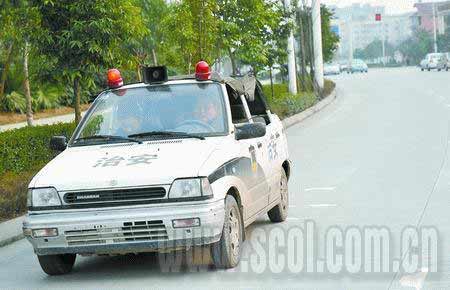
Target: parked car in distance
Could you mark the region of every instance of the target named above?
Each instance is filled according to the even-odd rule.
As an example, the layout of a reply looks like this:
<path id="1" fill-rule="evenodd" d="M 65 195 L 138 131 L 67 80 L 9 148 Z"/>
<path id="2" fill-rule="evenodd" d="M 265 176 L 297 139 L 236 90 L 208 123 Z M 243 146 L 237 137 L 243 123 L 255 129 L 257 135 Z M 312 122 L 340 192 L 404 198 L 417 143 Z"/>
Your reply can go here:
<path id="1" fill-rule="evenodd" d="M 348 63 L 346 62 L 341 62 L 340 65 L 340 69 L 341 73 L 347 71 L 348 69 Z"/>
<path id="2" fill-rule="evenodd" d="M 351 73 L 359 72 L 364 73 L 362 72 L 368 73 L 368 67 L 366 63 L 362 60 L 360 59 L 357 59 L 353 60 L 350 68 L 348 68 L 348 72 Z"/>
<path id="3" fill-rule="evenodd" d="M 440 71 L 444 69 L 446 69 L 447 63 L 447 58 L 445 54 L 441 53 L 430 53 L 426 55 L 425 59 L 421 61 L 420 65 L 421 71 L 427 70 L 430 71 L 434 69 Z"/>
<path id="4" fill-rule="evenodd" d="M 448 71 L 449 71 L 450 67 L 450 52 L 446 52 L 448 53 L 445 53 L 446 61 L 445 70 Z"/>
<path id="5" fill-rule="evenodd" d="M 325 64 L 324 69 L 324 75 L 339 75 L 341 72 L 341 68 L 339 64 L 335 63 L 327 63 L 329 64 Z"/>

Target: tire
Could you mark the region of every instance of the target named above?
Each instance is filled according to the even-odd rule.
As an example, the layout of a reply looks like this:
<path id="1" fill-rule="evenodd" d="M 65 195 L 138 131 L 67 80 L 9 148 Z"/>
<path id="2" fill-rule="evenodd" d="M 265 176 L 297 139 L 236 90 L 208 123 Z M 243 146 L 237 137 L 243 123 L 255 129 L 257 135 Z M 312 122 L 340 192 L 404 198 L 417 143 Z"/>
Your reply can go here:
<path id="1" fill-rule="evenodd" d="M 285 221 L 287 217 L 288 213 L 289 202 L 288 181 L 286 174 L 284 170 L 281 170 L 280 187 L 280 191 L 281 199 L 280 203 L 271 209 L 268 213 L 269 218 L 272 222 L 277 223 Z"/>
<path id="2" fill-rule="evenodd" d="M 422 73 L 424 70 L 424 68 L 421 68 Z"/>
<path id="3" fill-rule="evenodd" d="M 429 73 L 431 70 L 429 67 L 428 69 Z"/>
<path id="4" fill-rule="evenodd" d="M 244 231 L 242 217 L 237 203 L 234 197 L 228 194 L 225 200 L 225 219 L 222 231 L 221 239 L 216 243 L 212 245 L 211 253 L 213 262 L 216 268 L 223 269 L 235 268 L 239 263 L 241 258 L 243 238 Z"/>
<path id="5" fill-rule="evenodd" d="M 71 272 L 76 259 L 76 254 L 62 254 L 60 255 L 50 255 L 38 256 L 39 263 L 42 269 L 46 274 L 51 275 L 63 275 Z"/>

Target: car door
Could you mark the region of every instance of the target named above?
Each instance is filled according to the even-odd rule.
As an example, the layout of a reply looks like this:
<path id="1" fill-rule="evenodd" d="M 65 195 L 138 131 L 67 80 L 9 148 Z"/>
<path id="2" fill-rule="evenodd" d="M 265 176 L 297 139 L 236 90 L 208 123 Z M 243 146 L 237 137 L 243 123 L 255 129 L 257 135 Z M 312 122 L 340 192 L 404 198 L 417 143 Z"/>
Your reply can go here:
<path id="1" fill-rule="evenodd" d="M 248 210 L 248 219 L 258 214 L 267 207 L 268 203 L 269 185 L 267 176 L 270 175 L 270 168 L 266 154 L 265 155 L 266 134 L 265 136 L 257 138 L 238 140 L 239 145 L 241 149 L 241 156 L 245 156 L 243 162 L 247 164 L 244 176 L 244 181 L 248 189 L 248 200 L 251 200 Z M 246 121 L 236 125 L 238 126 L 247 123 L 252 123 L 253 121 L 251 117 L 245 97 L 241 96 L 241 103 L 245 111 Z"/>
<path id="2" fill-rule="evenodd" d="M 287 148 L 284 146 L 288 143 L 284 139 L 285 137 L 283 133 L 283 126 L 281 120 L 277 117 L 279 116 L 269 113 L 270 118 L 271 122 L 267 127 L 267 149 L 268 161 L 270 168 L 271 173 L 269 193 L 268 200 L 269 204 L 274 202 L 280 198 L 280 180 L 281 176 L 282 164 L 287 157 L 286 156 Z"/>
<path id="3" fill-rule="evenodd" d="M 282 134 L 282 124 L 278 117 L 277 117 L 271 113 L 267 105 L 260 85 L 258 84 L 255 89 L 254 100 L 248 103 L 252 118 L 256 122 L 264 122 L 266 125 L 266 135 L 259 140 L 258 147 L 259 145 L 262 166 L 264 167 L 265 177 L 268 187 L 267 203 L 270 204 L 279 197 L 279 189 L 280 171 L 282 167 L 281 154 L 282 148 L 280 148 L 280 141 Z"/>

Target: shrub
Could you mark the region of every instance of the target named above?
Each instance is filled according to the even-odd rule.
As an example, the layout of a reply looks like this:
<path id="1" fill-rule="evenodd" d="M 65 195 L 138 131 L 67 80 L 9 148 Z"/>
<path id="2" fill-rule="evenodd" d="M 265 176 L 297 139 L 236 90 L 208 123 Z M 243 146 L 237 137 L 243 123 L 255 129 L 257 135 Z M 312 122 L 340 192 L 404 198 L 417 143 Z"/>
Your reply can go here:
<path id="1" fill-rule="evenodd" d="M 24 113 L 26 109 L 26 104 L 25 97 L 21 94 L 15 91 L 14 91 L 9 94 L 5 95 L 0 106 L 1 111 L 9 112 L 13 112 Z"/>
<path id="2" fill-rule="evenodd" d="M 75 123 L 61 124 L 32 127 L 26 127 L 10 131 L 0 133 L 0 220 L 12 218 L 26 212 L 26 202 L 28 185 L 34 175 L 49 161 L 55 156 L 55 152 L 52 152 L 49 148 L 49 142 L 52 136 L 57 135 L 61 135 L 70 136 L 75 128 Z"/>
<path id="3" fill-rule="evenodd" d="M 41 126 L 31 127 L 26 127 L 0 133 L 0 175 L 6 172 L 18 173 L 29 170 L 29 169 L 46 163 L 54 157 L 54 153 L 49 148 L 49 143 L 52 136 L 57 135 L 61 135 L 70 136 L 75 128 L 75 124 L 71 123 L 67 124 L 61 124 Z"/>
<path id="4" fill-rule="evenodd" d="M 336 85 L 333 81 L 326 79 L 325 78 L 323 94 L 325 97 L 331 94 L 334 89 L 335 89 Z"/>
<path id="5" fill-rule="evenodd" d="M 268 101 L 271 110 L 275 113 L 282 119 L 290 116 L 300 112 L 310 107 L 316 103 L 316 98 L 313 92 L 302 92 L 296 95 L 293 95 L 289 93 L 287 84 L 274 84 L 274 95 L 272 98 L 272 93 L 270 85 L 263 86 L 263 91 Z"/>
<path id="6" fill-rule="evenodd" d="M 42 85 L 33 93 L 33 109 L 36 111 L 47 109 L 52 109 L 60 107 L 60 102 L 61 103 L 60 99 L 64 93 L 64 88 L 56 86 Z"/>
<path id="7" fill-rule="evenodd" d="M 18 173 L 14 173 L 10 172 L 0 175 L 0 220 L 13 218 L 20 215 L 26 211 L 26 203 L 27 197 L 28 185 L 34 175 L 42 166 L 36 166 L 36 167 L 24 172 Z"/>

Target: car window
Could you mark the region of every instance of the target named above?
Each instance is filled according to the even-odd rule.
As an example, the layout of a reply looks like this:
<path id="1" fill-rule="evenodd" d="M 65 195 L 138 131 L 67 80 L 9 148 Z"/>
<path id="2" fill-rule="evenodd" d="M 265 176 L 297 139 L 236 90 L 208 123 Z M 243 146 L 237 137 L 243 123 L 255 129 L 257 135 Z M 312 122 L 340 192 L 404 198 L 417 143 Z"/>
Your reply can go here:
<path id="1" fill-rule="evenodd" d="M 267 113 L 269 109 L 267 105 L 266 99 L 263 92 L 261 87 L 258 83 L 255 88 L 255 93 L 254 100 L 252 101 L 247 101 L 248 106 L 253 120 L 256 121 L 262 121 L 266 123 L 267 125 L 270 123 L 270 119 Z"/>
<path id="2" fill-rule="evenodd" d="M 233 124 L 238 124 L 248 122 L 247 115 L 246 115 L 244 106 L 240 98 L 238 93 L 231 88 L 231 87 L 227 85 L 227 92 L 228 94 L 232 119 Z"/>

